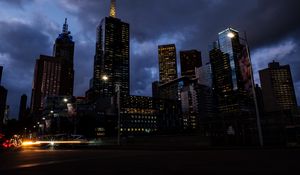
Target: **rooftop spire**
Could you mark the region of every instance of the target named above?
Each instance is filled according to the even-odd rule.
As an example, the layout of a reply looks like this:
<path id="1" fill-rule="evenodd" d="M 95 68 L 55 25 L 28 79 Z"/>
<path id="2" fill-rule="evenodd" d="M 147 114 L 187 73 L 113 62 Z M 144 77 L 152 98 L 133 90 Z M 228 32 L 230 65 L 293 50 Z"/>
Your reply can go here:
<path id="1" fill-rule="evenodd" d="M 110 17 L 116 18 L 116 0 L 111 0 L 110 11 Z"/>
<path id="2" fill-rule="evenodd" d="M 65 18 L 65 23 L 64 23 L 62 32 L 65 34 L 68 34 L 69 31 L 68 30 L 67 18 Z"/>

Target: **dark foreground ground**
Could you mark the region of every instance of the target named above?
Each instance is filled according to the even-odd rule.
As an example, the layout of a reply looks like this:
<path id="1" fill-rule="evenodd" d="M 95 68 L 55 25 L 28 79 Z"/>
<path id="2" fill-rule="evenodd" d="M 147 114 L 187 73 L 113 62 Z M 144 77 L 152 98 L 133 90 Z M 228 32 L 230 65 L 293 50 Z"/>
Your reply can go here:
<path id="1" fill-rule="evenodd" d="M 129 150 L 107 149 L 101 150 L 26 150 L 15 152 L 0 152 L 0 175 L 12 175 L 16 174 L 25 175 L 33 175 L 37 174 L 46 175 L 56 175 L 60 174 L 75 175 L 79 174 L 90 175 L 108 175 L 112 174 L 129 175 L 155 175 L 178 174 L 182 175 L 195 174 L 199 175 L 212 174 L 237 174 L 242 175 L 249 174 L 282 174 L 286 175 L 293 174 L 300 174 L 300 150 L 294 149 L 275 149 L 261 150 L 257 149 L 229 150 L 165 150 Z"/>

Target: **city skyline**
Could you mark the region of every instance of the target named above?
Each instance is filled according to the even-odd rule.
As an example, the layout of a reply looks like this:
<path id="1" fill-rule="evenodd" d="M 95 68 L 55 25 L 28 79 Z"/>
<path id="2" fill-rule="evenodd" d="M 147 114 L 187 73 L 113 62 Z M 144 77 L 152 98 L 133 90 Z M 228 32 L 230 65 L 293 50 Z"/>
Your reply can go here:
<path id="1" fill-rule="evenodd" d="M 60 0 L 1 0 L 0 7 L 5 7 L 0 12 L 0 152 L 0 174 L 58 174 L 65 171 L 74 174 L 94 173 L 115 174 L 188 174 L 212 172 L 216 174 L 268 174 L 294 172 L 299 172 L 298 160 L 300 153 L 300 107 L 299 102 L 300 74 L 300 27 L 297 21 L 299 17 L 296 0 L 290 0 L 288 4 L 278 0 L 196 0 Z"/>
<path id="2" fill-rule="evenodd" d="M 254 72 L 256 75 L 256 83 L 258 83 L 258 71 L 267 67 L 268 63 L 275 59 L 283 64 L 291 64 L 291 68 L 293 76 L 297 98 L 299 102 L 300 80 L 299 73 L 297 68 L 300 64 L 296 58 L 299 57 L 299 43 L 296 42 L 299 37 L 299 28 L 298 24 L 286 26 L 292 29 L 279 32 L 270 26 L 269 30 L 259 26 L 253 27 L 250 22 L 239 21 L 236 17 L 229 17 L 226 19 L 220 19 L 220 24 L 216 25 L 207 23 L 206 26 L 201 26 L 201 21 L 205 25 L 205 20 L 201 19 L 195 25 L 190 18 L 195 15 L 193 11 L 185 15 L 180 16 L 179 20 L 185 27 L 179 28 L 175 21 L 169 20 L 177 17 L 173 10 L 179 10 L 181 5 L 189 6 L 192 4 L 206 4 L 207 9 L 205 13 L 213 13 L 210 8 L 215 6 L 221 8 L 226 6 L 223 1 L 214 1 L 212 2 L 191 0 L 185 3 L 181 1 L 174 3 L 174 9 L 170 8 L 166 14 L 156 7 L 158 1 L 147 1 L 140 4 L 136 1 L 117 1 L 118 16 L 128 22 L 134 27 L 131 30 L 131 58 L 132 66 L 130 71 L 131 79 L 131 94 L 140 95 L 151 95 L 151 83 L 158 78 L 158 63 L 157 46 L 160 44 L 166 44 L 175 43 L 177 50 L 177 58 L 179 55 L 179 51 L 189 49 L 197 49 L 204 53 L 203 65 L 208 61 L 208 44 L 217 39 L 217 33 L 230 26 L 247 32 L 254 65 Z M 108 14 L 110 0 L 103 1 L 97 0 L 84 4 L 74 4 L 68 0 L 52 2 L 45 0 L 43 1 L 34 1 L 27 3 L 24 1 L 5 2 L 1 2 L 0 4 L 9 7 L 4 16 L 0 18 L 0 22 L 5 29 L 0 29 L 1 42 L 0 53 L 0 64 L 4 66 L 3 80 L 2 83 L 8 90 L 8 103 L 13 111 L 10 116 L 17 118 L 19 101 L 20 96 L 24 93 L 30 96 L 33 73 L 33 68 L 35 60 L 39 54 L 46 54 L 50 55 L 55 39 L 60 32 L 64 17 L 68 17 L 70 30 L 72 31 L 74 39 L 76 43 L 75 54 L 75 95 L 83 96 L 88 87 L 92 72 L 93 57 L 95 41 L 95 29 L 100 20 Z M 277 11 L 272 11 L 272 7 L 278 7 L 289 10 L 287 16 L 281 16 L 282 21 L 287 20 L 289 22 L 298 17 L 293 15 L 293 8 L 289 9 L 287 4 L 281 4 L 280 2 L 272 1 L 273 4 L 267 9 L 268 1 L 264 1 L 263 3 L 259 2 L 247 8 L 249 12 L 244 14 L 238 10 L 245 17 L 253 10 L 260 10 L 276 14 Z M 150 19 L 157 15 L 163 17 L 160 22 L 170 22 L 170 25 L 159 25 L 157 21 Z M 30 7 L 42 7 L 40 11 L 41 17 L 28 17 L 40 12 L 34 10 L 30 12 Z M 157 9 L 157 13 L 149 16 L 139 12 L 151 9 Z M 45 4 L 50 4 L 50 9 L 60 12 L 55 14 L 46 9 Z M 146 24 L 140 18 L 147 18 L 148 23 L 143 27 L 140 25 Z M 8 42 L 4 39 L 8 35 L 14 38 Z M 28 14 L 24 18 L 20 18 L 19 14 Z M 149 26 L 155 26 L 152 31 L 146 28 Z M 79 16 L 87 16 L 87 23 L 84 17 L 79 19 Z M 280 28 L 282 24 L 278 22 L 276 27 Z M 257 20 L 254 14 L 252 23 Z M 168 8 L 168 2 L 167 5 L 161 4 L 163 7 Z M 136 17 L 136 14 L 141 14 L 141 17 Z M 16 51 L 14 47 L 21 48 Z M 268 16 L 261 20 L 267 20 Z M 24 47 L 25 42 L 27 47 Z M 291 3 L 290 6 L 295 5 Z M 90 8 L 94 10 L 87 10 Z"/>

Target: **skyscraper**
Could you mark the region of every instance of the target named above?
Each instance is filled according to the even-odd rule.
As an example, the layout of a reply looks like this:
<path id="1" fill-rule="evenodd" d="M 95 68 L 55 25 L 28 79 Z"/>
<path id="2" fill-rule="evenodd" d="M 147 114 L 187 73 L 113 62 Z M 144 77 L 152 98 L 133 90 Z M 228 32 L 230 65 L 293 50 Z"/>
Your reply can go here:
<path id="1" fill-rule="evenodd" d="M 152 83 L 152 97 L 155 98 L 159 98 L 160 97 L 159 94 L 159 83 L 160 82 L 156 81 Z"/>
<path id="2" fill-rule="evenodd" d="M 65 19 L 65 23 L 64 23 L 62 32 L 58 37 L 55 42 L 53 49 L 53 56 L 62 60 L 62 74 L 65 75 L 61 77 L 61 82 L 60 93 L 67 96 L 71 96 L 73 95 L 74 77 L 74 71 L 73 67 L 74 63 L 74 46 L 75 44 L 71 35 L 70 36 L 71 32 L 68 29 L 67 19 Z"/>
<path id="3" fill-rule="evenodd" d="M 208 63 L 207 64 L 202 66 L 195 69 L 196 79 L 197 77 L 198 84 L 204 85 L 210 88 L 212 88 L 212 70 L 211 65 L 212 64 Z"/>
<path id="4" fill-rule="evenodd" d="M 245 135 L 250 135 L 254 137 L 253 132 L 253 128 L 255 128 L 259 125 L 255 122 L 254 115 L 255 117 L 253 94 L 252 95 L 251 67 L 248 48 L 240 42 L 239 31 L 229 28 L 219 33 L 218 41 L 214 44 L 214 48 L 210 52 L 210 60 L 213 76 L 213 96 L 217 99 L 216 101 L 218 109 L 218 116 L 222 116 L 211 120 L 210 122 L 214 122 L 216 128 L 221 128 L 221 130 L 212 131 L 221 133 L 225 131 L 230 135 L 234 135 L 236 142 L 243 142 L 248 139 Z"/>
<path id="5" fill-rule="evenodd" d="M 231 28 L 227 28 L 227 29 L 219 33 L 219 36 L 218 41 L 220 50 L 224 53 L 228 54 L 229 58 L 229 67 L 231 72 L 231 76 L 232 86 L 233 90 L 237 90 L 239 88 L 238 79 L 239 70 L 238 57 L 240 55 L 242 46 L 241 46 L 239 38 L 239 33 L 238 31 Z M 233 34 L 235 36 L 233 37 L 228 37 L 229 34 Z"/>
<path id="6" fill-rule="evenodd" d="M 213 84 L 213 88 L 218 98 L 218 103 L 219 111 L 222 112 L 229 112 L 236 111 L 238 106 L 235 95 L 234 95 L 232 78 L 231 73 L 229 54 L 224 54 L 221 50 L 217 48 L 213 48 L 210 52 L 209 54 L 211 65 L 213 76 L 212 75 Z"/>
<path id="7" fill-rule="evenodd" d="M 177 74 L 177 65 L 176 48 L 174 44 L 169 44 L 171 45 L 162 45 L 158 46 L 159 65 L 159 80 L 160 84 L 164 84 L 176 79 L 177 79 L 178 75 Z"/>
<path id="8" fill-rule="evenodd" d="M 96 49 L 96 53 L 94 59 L 94 68 L 92 88 L 93 93 L 95 97 L 107 97 L 112 96 L 115 92 L 115 88 L 118 83 L 120 86 L 120 92 L 121 96 L 125 96 L 130 94 L 130 79 L 129 72 L 130 68 L 129 51 L 130 46 L 129 39 L 130 32 L 129 31 L 129 24 L 121 21 L 120 19 L 116 18 L 116 4 L 115 0 L 111 0 L 111 5 L 110 16 L 103 19 L 102 20 L 97 28 Z"/>
<path id="9" fill-rule="evenodd" d="M 0 66 L 0 86 L 1 84 L 2 78 L 3 66 Z"/>
<path id="10" fill-rule="evenodd" d="M 53 56 L 40 55 L 39 59 L 36 60 L 34 75 L 32 94 L 31 101 L 31 111 L 38 114 L 42 109 L 44 105 L 44 99 L 48 96 L 73 96 L 74 72 L 73 68 L 74 50 L 74 43 L 68 29 L 67 19 L 65 19 L 62 32 L 58 37 L 55 42 L 53 49 Z"/>
<path id="11" fill-rule="evenodd" d="M 25 94 L 24 93 L 21 97 L 20 101 L 19 112 L 19 121 L 24 121 L 24 120 L 26 117 L 27 101 L 27 95 Z"/>
<path id="12" fill-rule="evenodd" d="M 195 90 L 195 84 L 192 84 L 191 82 L 191 84 L 183 88 L 180 93 L 181 105 L 182 110 L 183 114 L 183 119 L 184 129 L 188 129 L 188 128 L 192 129 L 196 129 L 198 126 L 198 121 L 197 112 L 198 114 L 197 95 L 198 95 L 196 91 Z"/>
<path id="13" fill-rule="evenodd" d="M 264 104 L 264 108 L 266 112 L 271 112 L 283 110 L 288 110 L 297 109 L 297 103 L 294 86 L 292 77 L 290 67 L 289 65 L 282 65 L 278 62 L 273 61 L 272 63 L 269 63 L 268 68 L 265 69 L 260 71 L 259 72 L 261 82 L 263 97 Z"/>
<path id="14" fill-rule="evenodd" d="M 37 112 L 42 110 L 44 102 L 44 99 L 48 96 L 55 96 L 64 95 L 60 93 L 61 86 L 62 80 L 61 82 L 62 72 L 62 64 L 61 60 L 58 59 L 50 56 L 40 55 L 39 59 L 36 60 L 33 85 L 31 103 L 31 108 L 32 112 Z"/>
<path id="15" fill-rule="evenodd" d="M 219 33 L 218 44 L 215 48 L 219 48 L 221 52 L 228 55 L 228 60 L 223 64 L 220 59 L 215 61 L 219 62 L 219 71 L 223 69 L 224 71 L 223 73 L 219 72 L 219 75 L 214 77 L 220 80 L 224 78 L 227 80 L 223 82 L 223 85 L 218 86 L 218 88 L 216 84 L 216 89 L 220 91 L 216 93 L 219 97 L 219 104 L 226 108 L 219 107 L 224 112 L 253 112 L 254 110 L 251 75 L 251 67 L 248 49 L 245 45 L 241 44 L 238 30 L 228 28 L 223 31 Z M 212 69 L 216 71 L 215 67 Z M 213 65 L 216 66 L 216 64 Z"/>
<path id="16" fill-rule="evenodd" d="M 197 50 L 189 50 L 187 51 L 181 51 L 180 54 L 181 76 L 186 76 L 191 78 L 195 78 L 195 68 L 198 67 L 202 66 L 202 63 L 201 52 Z"/>
<path id="17" fill-rule="evenodd" d="M 3 121 L 5 115 L 6 107 L 7 94 L 8 92 L 6 88 L 0 85 L 0 126 L 2 126 L 4 121 L 4 119 Z"/>
<path id="18" fill-rule="evenodd" d="M 4 67 L 0 66 L 0 125 L 1 127 L 4 123 L 4 119 L 6 108 L 7 92 L 8 92 L 6 88 L 1 85 L 2 74 L 3 68 Z"/>

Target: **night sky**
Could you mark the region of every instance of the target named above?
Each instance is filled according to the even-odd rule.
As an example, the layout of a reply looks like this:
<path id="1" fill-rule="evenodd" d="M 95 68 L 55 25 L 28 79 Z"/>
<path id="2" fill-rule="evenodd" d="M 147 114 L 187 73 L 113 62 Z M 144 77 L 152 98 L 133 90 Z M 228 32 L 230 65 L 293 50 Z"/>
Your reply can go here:
<path id="1" fill-rule="evenodd" d="M 273 60 L 279 61 L 283 64 L 290 64 L 292 71 L 297 98 L 300 103 L 300 15 L 299 10 L 300 0 L 173 0 L 117 0 L 117 17 L 130 24 L 131 30 L 131 93 L 135 95 L 151 95 L 151 83 L 158 79 L 158 64 L 157 45 L 162 44 L 176 43 L 177 51 L 189 49 L 200 49 L 203 53 L 204 63 L 208 62 L 208 53 L 211 43 L 217 39 L 217 34 L 225 28 L 230 27 L 237 29 L 243 34 L 246 30 L 256 75 L 256 83 L 259 83 L 257 71 L 267 67 L 267 64 Z M 4 68 L 2 85 L 8 89 L 8 103 L 11 107 L 10 118 L 17 117 L 20 97 L 24 92 L 29 97 L 28 106 L 30 102 L 33 74 L 35 61 L 40 54 L 51 55 L 55 39 L 61 31 L 64 18 L 68 18 L 69 28 L 76 43 L 75 50 L 75 96 L 83 96 L 88 88 L 93 69 L 93 58 L 95 51 L 95 45 L 96 27 L 104 16 L 108 16 L 110 0 L 0 0 L 0 63 Z"/>

